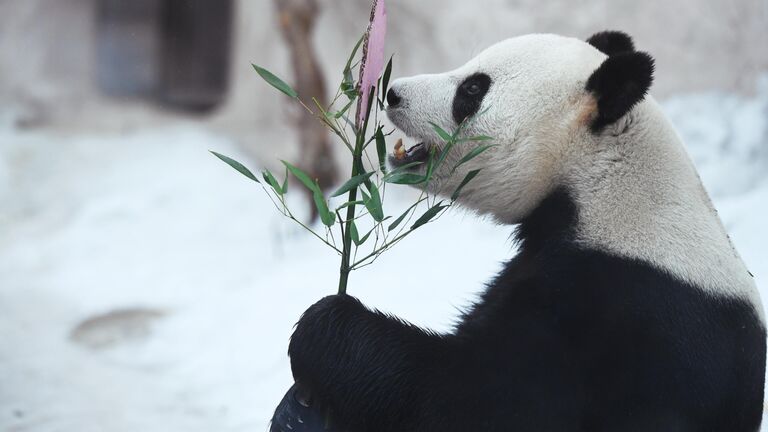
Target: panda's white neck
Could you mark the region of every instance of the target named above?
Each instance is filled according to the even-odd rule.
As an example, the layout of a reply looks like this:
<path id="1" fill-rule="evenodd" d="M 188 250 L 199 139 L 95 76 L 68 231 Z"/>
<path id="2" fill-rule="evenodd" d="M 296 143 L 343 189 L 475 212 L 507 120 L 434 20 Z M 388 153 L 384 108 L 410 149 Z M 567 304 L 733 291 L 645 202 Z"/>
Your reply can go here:
<path id="1" fill-rule="evenodd" d="M 576 202 L 577 214 L 576 241 L 588 247 L 594 247 L 627 257 L 643 260 L 710 293 L 748 299 L 763 314 L 753 280 L 732 244 L 679 138 L 653 99 L 649 98 L 634 109 L 623 122 L 599 137 L 597 142 L 586 146 L 576 158 L 581 161 L 567 171 L 566 180 Z"/>

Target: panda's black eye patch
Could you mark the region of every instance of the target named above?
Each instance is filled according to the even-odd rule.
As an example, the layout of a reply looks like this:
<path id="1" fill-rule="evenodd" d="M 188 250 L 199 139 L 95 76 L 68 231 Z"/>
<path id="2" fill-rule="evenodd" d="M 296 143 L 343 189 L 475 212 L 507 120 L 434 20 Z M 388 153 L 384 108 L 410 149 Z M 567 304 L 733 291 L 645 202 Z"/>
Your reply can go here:
<path id="1" fill-rule="evenodd" d="M 489 76 L 483 73 L 477 73 L 465 78 L 458 87 L 454 98 L 452 110 L 453 117 L 456 123 L 459 124 L 469 117 L 477 113 L 484 97 L 487 93 L 491 84 L 491 80 Z"/>

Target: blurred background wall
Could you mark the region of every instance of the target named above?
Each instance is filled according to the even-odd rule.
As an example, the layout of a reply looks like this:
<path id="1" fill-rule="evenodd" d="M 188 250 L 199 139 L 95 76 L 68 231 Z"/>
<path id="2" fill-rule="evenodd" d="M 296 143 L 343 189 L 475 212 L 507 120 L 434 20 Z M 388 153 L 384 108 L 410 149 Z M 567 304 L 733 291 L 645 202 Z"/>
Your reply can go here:
<path id="1" fill-rule="evenodd" d="M 0 0 L 0 120 L 24 128 L 47 126 L 70 129 L 116 128 L 156 124 L 181 115 L 203 121 L 230 135 L 260 161 L 272 167 L 276 158 L 301 159 L 301 139 L 292 126 L 303 115 L 261 82 L 250 67 L 251 62 L 265 66 L 289 80 L 293 76 L 286 43 L 281 37 L 279 22 L 273 1 L 227 0 L 217 1 L 195 0 Z M 601 29 L 620 29 L 632 34 L 639 49 L 650 51 L 657 61 L 657 72 L 652 94 L 662 98 L 673 94 L 717 89 L 745 95 L 754 94 L 758 77 L 768 69 L 768 0 L 650 0 L 641 2 L 629 0 L 486 0 L 481 3 L 458 1 L 428 0 L 417 1 L 391 0 L 388 4 L 390 19 L 387 51 L 396 54 L 394 76 L 447 70 L 458 66 L 494 42 L 520 34 L 535 32 L 552 32 L 584 38 Z M 363 29 L 368 12 L 367 1 L 315 0 L 318 7 L 313 46 L 329 89 L 334 90 L 339 83 L 338 68 Z"/>
<path id="2" fill-rule="evenodd" d="M 252 62 L 267 65 L 283 76 L 290 76 L 285 44 L 281 41 L 273 1 L 232 0 L 219 2 L 196 0 L 111 0 L 1 0 L 0 5 L 0 92 L 5 108 L 16 106 L 22 125 L 44 122 L 69 123 L 85 114 L 89 125 L 104 120 L 114 112 L 100 109 L 107 96 L 144 95 L 183 108 L 218 109 L 215 114 L 228 125 L 245 130 L 272 125 L 283 117 L 280 108 L 260 101 L 271 96 L 248 66 Z M 492 43 L 511 36 L 533 32 L 552 32 L 584 38 L 601 29 L 621 29 L 633 35 L 639 48 L 656 56 L 658 69 L 654 92 L 658 96 L 711 89 L 753 93 L 757 76 L 768 68 L 767 2 L 763 0 L 650 0 L 641 2 L 629 0 L 486 0 L 481 3 L 437 0 L 410 1 L 393 0 L 387 5 L 391 16 L 388 49 L 396 55 L 396 75 L 440 71 L 457 66 Z M 315 46 L 331 88 L 337 84 L 336 70 L 362 30 L 369 9 L 366 1 L 319 0 L 320 13 L 315 36 Z M 187 77 L 186 100 L 173 102 L 173 85 L 184 86 L 182 73 L 204 75 Z M 183 52 L 186 46 L 195 46 L 195 56 Z M 170 28 L 177 33 L 170 38 L 163 34 Z M 185 25 L 198 28 L 183 33 Z M 195 89 L 202 94 L 192 101 Z M 190 40 L 197 33 L 200 40 Z"/>

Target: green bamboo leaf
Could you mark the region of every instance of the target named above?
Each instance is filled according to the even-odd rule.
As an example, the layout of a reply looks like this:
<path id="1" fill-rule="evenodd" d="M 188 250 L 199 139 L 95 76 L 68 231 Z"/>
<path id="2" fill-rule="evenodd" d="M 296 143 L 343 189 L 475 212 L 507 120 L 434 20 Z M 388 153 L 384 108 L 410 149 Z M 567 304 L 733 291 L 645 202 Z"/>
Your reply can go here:
<path id="1" fill-rule="evenodd" d="M 349 109 L 352 105 L 355 99 L 356 98 L 352 98 L 343 108 L 334 114 L 334 118 L 337 119 L 341 118 Z"/>
<path id="2" fill-rule="evenodd" d="M 431 220 L 441 211 L 445 208 L 449 207 L 449 205 L 442 205 L 442 202 L 430 208 L 420 217 L 414 223 L 411 227 L 411 230 L 415 229 L 427 223 Z"/>
<path id="3" fill-rule="evenodd" d="M 360 244 L 360 240 L 358 231 L 355 223 L 353 219 L 348 223 L 347 228 L 350 232 L 350 236 L 355 245 L 359 246 Z"/>
<path id="4" fill-rule="evenodd" d="M 295 90 L 281 79 L 269 71 L 259 66 L 252 64 L 253 67 L 260 76 L 269 84 L 278 90 L 282 92 L 292 98 L 298 98 L 298 95 Z"/>
<path id="5" fill-rule="evenodd" d="M 352 205 L 364 205 L 364 201 L 360 200 L 358 200 L 354 201 L 346 202 L 339 206 L 336 210 L 340 210 L 343 209 Z"/>
<path id="6" fill-rule="evenodd" d="M 354 89 L 354 78 L 351 69 L 346 69 L 343 73 L 343 77 L 342 82 L 340 87 L 342 91 L 348 91 Z"/>
<path id="7" fill-rule="evenodd" d="M 394 183 L 389 180 L 395 178 L 393 179 L 401 180 L 402 177 L 409 178 L 422 178 L 424 177 L 409 171 L 411 168 L 424 164 L 420 161 L 417 161 L 404 164 L 390 171 L 383 176 L 383 181 L 389 183 Z M 400 184 L 416 184 L 414 183 L 397 183 Z"/>
<path id="8" fill-rule="evenodd" d="M 416 161 L 414 162 L 406 163 L 406 164 L 399 166 L 383 177 L 385 178 L 394 175 L 406 172 L 408 172 L 409 169 L 423 164 L 424 163 L 420 161 Z"/>
<path id="9" fill-rule="evenodd" d="M 436 124 L 432 122 L 429 122 L 430 124 L 443 141 L 448 142 L 454 141 L 454 140 L 453 136 Z"/>
<path id="10" fill-rule="evenodd" d="M 390 79 L 391 73 L 392 68 L 393 56 L 391 56 L 385 68 L 382 78 L 382 83 L 381 87 L 382 91 L 382 99 L 385 99 Z"/>
<path id="11" fill-rule="evenodd" d="M 427 179 L 425 176 L 413 173 L 396 173 L 384 178 L 384 182 L 394 184 L 409 185 L 413 185 L 420 184 L 426 181 Z"/>
<path id="12" fill-rule="evenodd" d="M 221 154 L 214 151 L 210 151 L 212 154 L 222 161 L 226 163 L 231 167 L 236 170 L 243 175 L 255 182 L 260 184 L 260 182 L 252 172 L 241 163 L 227 156 Z"/>
<path id="13" fill-rule="evenodd" d="M 451 141 L 446 144 L 446 146 L 442 149 L 437 161 L 434 165 L 434 168 L 437 168 L 441 166 L 452 149 L 452 148 L 455 144 L 455 141 Z"/>
<path id="14" fill-rule="evenodd" d="M 386 156 L 387 152 L 385 138 L 383 133 L 381 125 L 377 130 L 375 135 L 376 145 L 377 154 L 379 163 L 379 167 L 382 173 L 386 174 L 387 170 L 386 163 L 387 158 Z"/>
<path id="15" fill-rule="evenodd" d="M 351 67 L 346 67 L 343 72 L 342 89 L 348 89 L 346 90 L 354 89 L 354 78 L 353 76 Z"/>
<path id="16" fill-rule="evenodd" d="M 476 169 L 469 172 L 464 178 L 460 184 L 453 193 L 451 197 L 451 201 L 455 201 L 459 196 L 462 190 L 480 171 L 480 169 Z"/>
<path id="17" fill-rule="evenodd" d="M 322 223 L 327 226 L 332 226 L 335 222 L 336 217 L 335 213 L 330 212 L 326 201 L 322 194 L 315 192 L 313 195 L 314 202 L 320 216 Z"/>
<path id="18" fill-rule="evenodd" d="M 369 183 L 368 188 L 370 192 L 368 199 L 364 199 L 365 205 L 371 215 L 376 222 L 381 222 L 384 218 L 381 197 L 379 191 L 377 187 L 374 183 Z"/>
<path id="19" fill-rule="evenodd" d="M 461 165 L 469 161 L 490 148 L 497 146 L 492 144 L 487 144 L 474 148 L 463 157 L 459 161 L 454 167 L 453 170 L 454 170 Z"/>
<path id="20" fill-rule="evenodd" d="M 371 229 L 366 235 L 359 239 L 358 243 L 355 244 L 358 246 L 359 246 L 365 243 L 375 228 L 373 229 Z"/>
<path id="21" fill-rule="evenodd" d="M 353 61 L 356 54 L 364 39 L 365 39 L 365 35 L 362 35 L 355 45 L 350 54 L 347 62 L 345 65 L 344 70 L 345 74 L 352 69 L 352 61 Z"/>
<path id="22" fill-rule="evenodd" d="M 421 199 L 412 205 L 406 210 L 393 222 L 388 226 L 388 232 L 390 232 L 399 226 L 407 216 L 417 205 L 421 203 L 424 199 Z"/>
<path id="23" fill-rule="evenodd" d="M 351 238 L 354 243 L 358 247 L 365 243 L 371 234 L 375 229 L 375 227 L 370 230 L 366 235 L 361 238 L 359 237 L 359 233 L 355 223 L 351 220 L 349 227 Z"/>
<path id="24" fill-rule="evenodd" d="M 431 179 L 434 169 L 436 166 L 436 161 L 435 157 L 436 151 L 436 147 L 432 146 L 429 150 L 428 160 L 426 168 L 425 181 Z"/>
<path id="25" fill-rule="evenodd" d="M 375 172 L 371 172 L 359 175 L 358 175 L 351 178 L 346 182 L 330 196 L 336 197 L 348 192 L 354 188 L 358 187 L 359 185 L 363 183 L 371 177 Z"/>
<path id="26" fill-rule="evenodd" d="M 380 99 L 375 95 L 373 96 L 376 96 L 376 102 L 378 105 L 378 109 L 381 111 L 385 110 L 385 107 L 383 103 L 382 99 Z M 377 81 L 375 89 L 378 92 L 381 88 L 381 84 L 382 80 L 381 76 Z"/>
<path id="27" fill-rule="evenodd" d="M 347 96 L 350 101 L 352 101 L 356 99 L 358 95 L 351 72 L 350 70 L 349 75 L 341 85 L 340 88 L 342 92 Z M 345 81 L 348 79 L 350 81 Z"/>
<path id="28" fill-rule="evenodd" d="M 495 138 L 485 135 L 481 135 L 477 136 L 474 136 L 466 138 L 459 139 L 459 142 L 470 142 L 487 141 L 492 140 Z"/>
<path id="29" fill-rule="evenodd" d="M 261 173 L 264 179 L 275 191 L 279 195 L 283 195 L 284 193 L 281 186 L 271 172 L 267 168 Z"/>
<path id="30" fill-rule="evenodd" d="M 300 169 L 283 160 L 281 161 L 292 174 L 306 187 L 315 194 L 318 194 L 322 196 L 322 192 L 319 186 L 307 173 Z"/>
<path id="31" fill-rule="evenodd" d="M 343 78 L 339 89 L 352 101 L 359 95 L 356 88 L 352 71 L 353 66 L 352 63 L 356 54 L 364 39 L 364 34 L 358 41 L 351 52 L 343 70 Z"/>
<path id="32" fill-rule="evenodd" d="M 281 188 L 283 194 L 287 193 L 288 189 L 288 181 L 289 173 L 287 167 L 286 168 L 284 181 Z"/>
<path id="33" fill-rule="evenodd" d="M 359 95 L 358 91 L 354 85 L 349 85 L 351 86 L 347 89 L 342 91 L 348 99 L 352 101 L 356 100 L 356 99 Z"/>

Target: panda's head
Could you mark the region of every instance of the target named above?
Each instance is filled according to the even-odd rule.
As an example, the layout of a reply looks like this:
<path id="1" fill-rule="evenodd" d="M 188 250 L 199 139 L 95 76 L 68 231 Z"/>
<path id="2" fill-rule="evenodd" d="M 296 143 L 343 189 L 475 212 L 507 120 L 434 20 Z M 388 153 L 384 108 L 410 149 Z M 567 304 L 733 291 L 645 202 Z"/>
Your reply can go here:
<path id="1" fill-rule="evenodd" d="M 518 223 L 558 185 L 576 153 L 589 152 L 589 143 L 621 128 L 622 119 L 643 99 L 652 82 L 653 60 L 647 54 L 635 51 L 631 39 L 621 32 L 601 32 L 584 41 L 550 34 L 534 34 L 509 39 L 492 46 L 459 68 L 445 73 L 416 76 L 394 80 L 387 95 L 389 119 L 414 141 L 404 158 L 390 160 L 394 166 L 427 159 L 430 148 L 444 145 L 430 123 L 434 123 L 450 133 L 465 121 L 462 137 L 486 135 L 493 138 L 494 146 L 452 172 L 457 162 L 473 148 L 490 142 L 464 141 L 454 147 L 449 157 L 434 174 L 434 179 L 429 186 L 431 192 L 450 196 L 468 172 L 480 168 L 480 174 L 466 186 L 459 200 L 461 204 L 504 223 Z M 425 167 L 421 165 L 412 169 L 423 172 Z"/>

